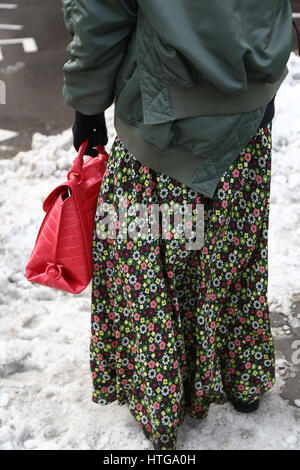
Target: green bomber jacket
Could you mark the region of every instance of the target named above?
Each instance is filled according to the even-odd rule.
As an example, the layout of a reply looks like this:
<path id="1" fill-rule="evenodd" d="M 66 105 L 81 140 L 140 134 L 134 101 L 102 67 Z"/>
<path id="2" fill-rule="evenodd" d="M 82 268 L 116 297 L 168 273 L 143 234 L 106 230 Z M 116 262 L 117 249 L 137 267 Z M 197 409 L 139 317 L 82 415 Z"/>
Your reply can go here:
<path id="1" fill-rule="evenodd" d="M 211 0 L 207 2 L 202 0 L 62 0 L 65 25 L 73 37 L 67 48 L 68 59 L 63 68 L 64 79 L 63 92 L 65 103 L 84 114 L 91 115 L 103 112 L 114 103 L 114 122 L 116 131 L 126 147 L 139 161 L 153 169 L 169 175 L 209 197 L 213 197 L 219 179 L 257 130 L 268 104 L 277 92 L 288 71 L 286 66 L 292 46 L 292 14 L 289 0 Z"/>

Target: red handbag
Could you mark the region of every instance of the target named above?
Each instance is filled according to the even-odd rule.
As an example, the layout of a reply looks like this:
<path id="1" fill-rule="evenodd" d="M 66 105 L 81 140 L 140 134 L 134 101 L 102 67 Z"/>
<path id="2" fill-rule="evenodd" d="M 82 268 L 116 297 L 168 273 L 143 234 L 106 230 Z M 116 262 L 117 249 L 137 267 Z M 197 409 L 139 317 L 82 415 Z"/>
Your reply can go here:
<path id="1" fill-rule="evenodd" d="M 38 233 L 35 245 L 26 268 L 26 280 L 68 292 L 78 294 L 84 290 L 91 280 L 93 271 L 92 248 L 94 224 L 97 202 L 101 184 L 106 167 L 108 155 L 104 147 L 96 147 L 99 153 L 97 157 L 88 157 L 83 163 L 83 158 L 88 141 L 85 141 L 81 146 L 71 169 L 67 175 L 67 181 L 54 189 L 43 202 L 43 209 L 46 213 Z"/>

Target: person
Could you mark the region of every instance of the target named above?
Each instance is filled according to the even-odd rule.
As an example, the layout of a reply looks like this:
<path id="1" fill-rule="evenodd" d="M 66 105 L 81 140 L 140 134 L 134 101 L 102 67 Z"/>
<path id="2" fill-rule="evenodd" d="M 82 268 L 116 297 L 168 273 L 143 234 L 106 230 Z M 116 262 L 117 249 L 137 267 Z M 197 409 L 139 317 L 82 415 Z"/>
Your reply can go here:
<path id="1" fill-rule="evenodd" d="M 97 156 L 96 146 L 109 143 L 104 111 L 114 103 L 114 125 L 116 130 L 98 200 L 94 232 L 90 361 L 93 385 L 92 401 L 102 406 L 115 401 L 120 405 L 126 405 L 155 449 L 164 450 L 176 449 L 178 428 L 187 413 L 193 418 L 204 419 L 211 404 L 231 402 L 236 412 L 253 412 L 259 408 L 260 399 L 275 383 L 275 357 L 267 295 L 268 279 L 268 235 L 271 170 L 272 128 L 275 96 L 288 72 L 287 63 L 292 47 L 292 16 L 290 4 L 285 0 L 254 0 L 250 2 L 182 0 L 63 0 L 64 21 L 72 39 L 67 49 L 69 60 L 65 63 L 63 93 L 66 104 L 75 109 L 73 132 L 75 149 L 88 138 L 87 155 Z M 189 206 L 193 228 L 198 219 L 198 210 L 202 206 L 203 244 L 188 245 L 197 232 L 179 232 L 160 211 L 158 228 L 166 234 L 156 237 L 149 229 L 143 236 L 124 237 L 121 231 L 102 232 L 105 213 L 113 208 L 117 227 L 126 208 L 126 226 L 136 232 L 142 228 L 140 207 L 146 207 L 151 223 L 155 220 L 153 207 L 166 207 L 171 214 L 178 207 L 182 215 Z"/>

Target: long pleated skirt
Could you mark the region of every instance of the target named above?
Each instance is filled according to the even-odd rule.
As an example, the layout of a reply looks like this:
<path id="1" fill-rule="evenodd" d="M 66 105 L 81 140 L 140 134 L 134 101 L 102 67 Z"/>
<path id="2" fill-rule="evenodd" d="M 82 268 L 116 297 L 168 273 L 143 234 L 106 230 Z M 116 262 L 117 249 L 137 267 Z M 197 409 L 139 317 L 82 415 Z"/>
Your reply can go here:
<path id="1" fill-rule="evenodd" d="M 267 294 L 268 280 L 268 231 L 271 166 L 271 122 L 264 128 L 260 128 L 219 181 L 213 199 L 204 196 L 167 175 L 157 172 L 141 163 L 126 149 L 117 135 L 113 143 L 98 200 L 93 243 L 93 263 L 90 359 L 93 388 L 92 400 L 103 406 L 116 400 L 120 406 L 125 404 L 156 451 L 176 449 L 178 428 L 187 412 L 191 417 L 202 419 L 207 416 L 210 404 L 236 400 L 250 403 L 258 399 L 273 386 L 275 381 L 274 346 L 271 332 Z M 132 227 L 140 214 L 136 202 L 146 206 L 150 218 L 152 205 L 168 207 L 176 203 L 180 206 L 188 204 L 192 207 L 192 214 L 196 214 L 196 207 L 203 207 L 204 227 L 203 244 L 196 249 L 187 248 L 188 237 L 175 235 L 175 224 L 168 224 L 162 236 L 163 218 L 159 218 L 160 236 L 153 235 L 134 237 L 120 232 L 120 220 Z M 126 205 L 126 219 L 121 219 Z M 112 228 L 111 219 L 115 222 L 115 232 Z"/>

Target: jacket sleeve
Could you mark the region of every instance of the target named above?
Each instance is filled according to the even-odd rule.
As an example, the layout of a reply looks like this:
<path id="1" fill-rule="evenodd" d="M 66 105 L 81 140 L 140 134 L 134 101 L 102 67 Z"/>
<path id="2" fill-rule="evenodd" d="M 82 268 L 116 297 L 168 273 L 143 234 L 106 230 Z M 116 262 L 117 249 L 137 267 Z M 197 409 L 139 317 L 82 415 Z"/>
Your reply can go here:
<path id="1" fill-rule="evenodd" d="M 66 49 L 69 59 L 63 67 L 64 82 L 63 87 L 63 94 L 65 103 L 83 114 L 92 115 L 104 112 L 114 101 L 114 87 L 116 78 L 124 57 L 131 34 L 136 27 L 137 9 L 137 0 L 62 0 L 64 20 L 67 29 L 73 37 L 71 42 Z"/>

